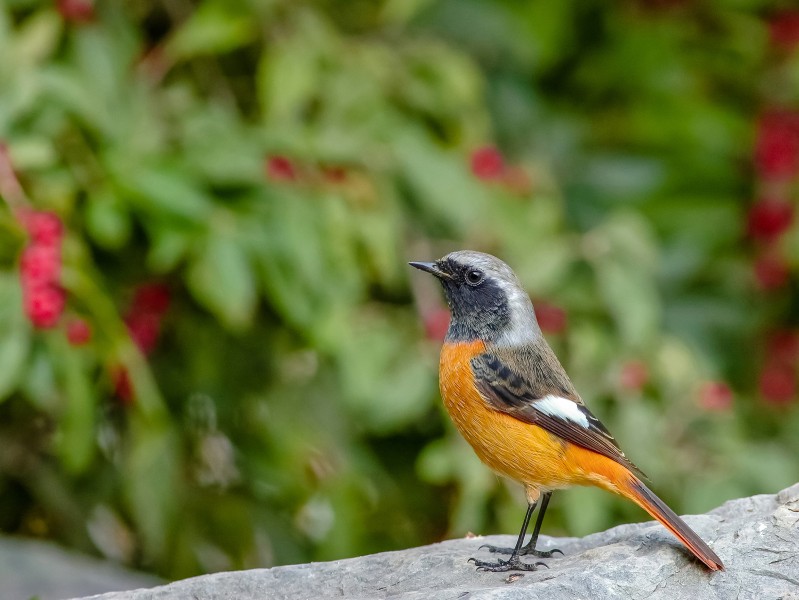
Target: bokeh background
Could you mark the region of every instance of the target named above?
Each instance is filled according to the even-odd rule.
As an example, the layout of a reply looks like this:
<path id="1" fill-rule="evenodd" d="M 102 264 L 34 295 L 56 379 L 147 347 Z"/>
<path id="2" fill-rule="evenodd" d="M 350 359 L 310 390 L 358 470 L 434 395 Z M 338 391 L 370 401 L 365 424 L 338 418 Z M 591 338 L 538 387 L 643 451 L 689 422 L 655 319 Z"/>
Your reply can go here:
<path id="1" fill-rule="evenodd" d="M 516 533 L 525 506 L 521 492 L 484 469 L 445 419 L 437 391 L 437 353 L 449 318 L 435 282 L 405 265 L 466 247 L 496 253 L 514 267 L 536 303 L 541 325 L 585 399 L 652 479 L 654 489 L 679 512 L 703 512 L 732 497 L 776 491 L 799 478 L 799 412 L 796 407 L 799 229 L 794 218 L 799 168 L 799 13 L 789 0 L 573 0 L 517 2 L 512 0 L 4 0 L 0 19 L 0 532 L 45 538 L 173 579 L 216 570 L 339 558 L 427 543 L 467 533 Z M 555 494 L 545 533 L 577 535 L 646 517 L 639 509 L 593 489 Z"/>

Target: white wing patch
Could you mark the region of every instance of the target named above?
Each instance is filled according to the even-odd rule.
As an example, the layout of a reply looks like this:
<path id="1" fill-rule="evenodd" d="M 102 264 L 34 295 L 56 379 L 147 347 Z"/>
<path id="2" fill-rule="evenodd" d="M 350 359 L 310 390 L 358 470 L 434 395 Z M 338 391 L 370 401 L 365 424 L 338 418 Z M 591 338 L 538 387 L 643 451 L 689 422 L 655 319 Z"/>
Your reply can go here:
<path id="1" fill-rule="evenodd" d="M 586 429 L 590 428 L 587 416 L 580 411 L 578 405 L 572 401 L 558 396 L 548 395 L 534 402 L 535 409 L 550 416 L 555 417 L 572 422 Z"/>

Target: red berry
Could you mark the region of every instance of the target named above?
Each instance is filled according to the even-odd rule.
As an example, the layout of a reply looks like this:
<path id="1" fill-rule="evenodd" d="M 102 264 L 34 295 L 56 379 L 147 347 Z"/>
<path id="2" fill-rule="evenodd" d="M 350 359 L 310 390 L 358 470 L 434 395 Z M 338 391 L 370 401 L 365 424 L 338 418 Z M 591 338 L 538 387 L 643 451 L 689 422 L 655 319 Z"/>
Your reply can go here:
<path id="1" fill-rule="evenodd" d="M 348 173 L 344 167 L 338 166 L 324 166 L 322 170 L 325 180 L 330 183 L 337 184 L 344 182 L 347 178 Z"/>
<path id="2" fill-rule="evenodd" d="M 755 239 L 769 241 L 774 240 L 791 227 L 794 217 L 794 206 L 787 201 L 776 199 L 764 199 L 753 204 L 748 213 L 748 234 Z"/>
<path id="3" fill-rule="evenodd" d="M 266 165 L 266 171 L 269 178 L 275 181 L 293 181 L 297 178 L 295 167 L 292 161 L 285 156 L 275 155 L 267 158 Z"/>
<path id="4" fill-rule="evenodd" d="M 64 310 L 66 298 L 63 290 L 53 285 L 40 285 L 42 286 L 32 287 L 25 290 L 24 303 L 25 312 L 35 328 L 44 329 L 51 328 L 55 326 Z"/>
<path id="5" fill-rule="evenodd" d="M 160 316 L 148 313 L 134 313 L 125 318 L 131 338 L 144 354 L 150 354 L 155 350 L 160 332 L 161 322 Z"/>
<path id="6" fill-rule="evenodd" d="M 635 391 L 639 391 L 647 382 L 649 378 L 649 373 L 647 365 L 642 361 L 636 360 L 632 360 L 625 363 L 622 367 L 619 378 L 621 387 L 628 390 Z"/>
<path id="7" fill-rule="evenodd" d="M 772 333 L 767 342 L 767 356 L 770 363 L 775 364 L 791 365 L 795 363 L 799 357 L 799 335 L 796 331 L 788 330 L 783 330 Z"/>
<path id="8" fill-rule="evenodd" d="M 130 312 L 133 313 L 145 312 L 159 314 L 163 314 L 169 307 L 171 296 L 169 288 L 165 284 L 151 283 L 139 286 L 135 291 Z"/>
<path id="9" fill-rule="evenodd" d="M 20 274 L 23 288 L 59 282 L 61 263 L 60 248 L 35 244 L 24 249 L 20 262 Z"/>
<path id="10" fill-rule="evenodd" d="M 432 311 L 423 317 L 426 336 L 429 340 L 441 341 L 445 338 L 450 322 L 450 313 L 448 309 L 440 308 Z"/>
<path id="11" fill-rule="evenodd" d="M 788 52 L 794 49 L 799 43 L 799 11 L 795 11 L 784 10 L 773 16 L 769 24 L 771 41 L 774 46 L 780 49 Z"/>
<path id="12" fill-rule="evenodd" d="M 755 151 L 755 162 L 758 170 L 761 175 L 768 178 L 790 178 L 799 172 L 799 114 L 786 111 L 773 111 L 765 114 L 760 119 Z"/>
<path id="13" fill-rule="evenodd" d="M 67 325 L 66 334 L 68 342 L 73 346 L 81 346 L 86 344 L 92 339 L 92 331 L 91 327 L 86 320 L 79 318 L 74 318 L 69 321 Z"/>
<path id="14" fill-rule="evenodd" d="M 761 373 L 759 381 L 759 385 L 760 391 L 763 397 L 768 403 L 776 405 L 781 405 L 789 403 L 795 396 L 796 392 L 796 375 L 794 369 L 778 364 L 770 364 L 765 367 Z"/>
<path id="15" fill-rule="evenodd" d="M 713 411 L 724 411 L 728 410 L 732 407 L 733 399 L 733 394 L 730 388 L 725 382 L 717 381 L 710 381 L 703 383 L 700 387 L 698 397 L 700 406 L 706 410 Z"/>
<path id="16" fill-rule="evenodd" d="M 20 261 L 20 278 L 23 291 L 25 313 L 36 328 L 50 328 L 56 325 L 65 307 L 66 297 L 64 291 L 58 286 L 60 277 L 61 261 L 60 244 L 63 230 L 60 219 L 52 213 L 36 211 L 25 211 L 20 213 L 20 219 L 30 234 L 32 243 L 24 249 Z"/>
<path id="17" fill-rule="evenodd" d="M 160 333 L 162 317 L 169 307 L 171 296 L 169 289 L 165 284 L 151 283 L 139 286 L 136 290 L 128 313 L 124 319 L 132 339 L 144 354 L 149 354 L 155 350 Z"/>
<path id="18" fill-rule="evenodd" d="M 774 255 L 762 255 L 756 259 L 754 266 L 754 273 L 758 284 L 760 288 L 766 291 L 777 289 L 785 285 L 789 281 L 790 272 L 786 263 L 781 257 Z"/>
<path id="19" fill-rule="evenodd" d="M 535 313 L 539 326 L 544 333 L 556 334 L 561 332 L 566 328 L 567 322 L 567 316 L 566 311 L 559 307 L 544 301 L 538 301 L 535 305 Z"/>
<path id="20" fill-rule="evenodd" d="M 57 0 L 57 4 L 58 10 L 61 15 L 66 21 L 76 23 L 84 23 L 91 22 L 94 18 L 94 2 L 91 0 Z"/>
<path id="21" fill-rule="evenodd" d="M 478 178 L 482 180 L 497 180 L 501 178 L 505 172 L 505 163 L 502 155 L 496 147 L 492 146 L 484 146 L 473 151 L 470 161 L 472 173 Z"/>
<path id="22" fill-rule="evenodd" d="M 133 385 L 126 367 L 119 366 L 112 369 L 111 375 L 114 386 L 114 395 L 120 400 L 123 405 L 129 405 L 133 403 L 134 395 Z"/>
<path id="23" fill-rule="evenodd" d="M 22 213 L 20 217 L 34 244 L 48 246 L 52 247 L 60 245 L 63 233 L 63 225 L 60 219 L 55 213 L 43 211 L 27 211 Z"/>
<path id="24" fill-rule="evenodd" d="M 135 292 L 129 309 L 124 319 L 132 339 L 144 354 L 149 354 L 155 350 L 160 334 L 162 317 L 169 307 L 171 299 L 171 294 L 169 289 L 166 285 L 158 283 L 150 283 L 139 286 Z"/>

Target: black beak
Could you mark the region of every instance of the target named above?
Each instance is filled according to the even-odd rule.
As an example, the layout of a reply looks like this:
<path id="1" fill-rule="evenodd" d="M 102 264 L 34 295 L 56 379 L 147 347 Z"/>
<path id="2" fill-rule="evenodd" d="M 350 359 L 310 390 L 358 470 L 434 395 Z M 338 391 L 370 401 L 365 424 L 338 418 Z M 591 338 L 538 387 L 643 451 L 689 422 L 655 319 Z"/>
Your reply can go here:
<path id="1" fill-rule="evenodd" d="M 408 264 L 413 267 L 432 274 L 438 278 L 443 279 L 453 279 L 450 275 L 439 268 L 435 262 L 409 262 Z"/>

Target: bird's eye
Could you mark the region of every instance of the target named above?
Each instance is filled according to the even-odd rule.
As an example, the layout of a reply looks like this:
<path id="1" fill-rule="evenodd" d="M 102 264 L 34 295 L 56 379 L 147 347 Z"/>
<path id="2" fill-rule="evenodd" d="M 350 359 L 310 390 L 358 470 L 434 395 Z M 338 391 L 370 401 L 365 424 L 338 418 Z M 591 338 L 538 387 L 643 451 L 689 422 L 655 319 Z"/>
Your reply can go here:
<path id="1" fill-rule="evenodd" d="M 484 274 L 482 271 L 475 269 L 471 269 L 466 272 L 465 276 L 466 282 L 470 285 L 474 286 L 478 285 L 482 282 L 484 278 Z"/>

